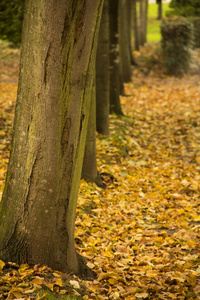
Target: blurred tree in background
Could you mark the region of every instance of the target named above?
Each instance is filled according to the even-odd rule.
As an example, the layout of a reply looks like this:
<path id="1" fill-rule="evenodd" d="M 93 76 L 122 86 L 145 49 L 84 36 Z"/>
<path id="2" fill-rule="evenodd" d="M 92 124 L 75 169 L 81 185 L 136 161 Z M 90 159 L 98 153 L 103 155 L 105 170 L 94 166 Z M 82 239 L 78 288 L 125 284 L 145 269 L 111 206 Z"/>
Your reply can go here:
<path id="1" fill-rule="evenodd" d="M 184 17 L 195 16 L 200 16 L 200 1 L 198 0 L 172 0 L 170 4 L 170 7 L 174 9 L 173 10 L 170 14 L 184 16 Z"/>
<path id="2" fill-rule="evenodd" d="M 21 40 L 22 24 L 23 18 L 24 0 L 11 0 L 9 1 L 5 0 L 1 0 L 0 3 L 0 39 L 2 39 L 7 40 L 11 42 L 13 46 L 20 46 Z"/>

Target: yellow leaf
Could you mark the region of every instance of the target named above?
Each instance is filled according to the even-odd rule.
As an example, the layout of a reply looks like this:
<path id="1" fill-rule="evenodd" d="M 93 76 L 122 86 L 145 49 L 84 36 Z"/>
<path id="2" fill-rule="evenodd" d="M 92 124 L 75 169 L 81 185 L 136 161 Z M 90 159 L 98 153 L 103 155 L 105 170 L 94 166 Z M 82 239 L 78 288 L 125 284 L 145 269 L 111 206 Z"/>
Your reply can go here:
<path id="1" fill-rule="evenodd" d="M 21 269 L 25 270 L 29 268 L 29 265 L 27 264 L 22 264 L 21 266 L 20 264 L 20 269 Z"/>
<path id="2" fill-rule="evenodd" d="M 46 288 L 47 286 L 52 292 L 54 289 L 54 284 L 52 283 L 42 283 L 45 284 Z"/>
<path id="3" fill-rule="evenodd" d="M 62 272 L 56 271 L 58 272 L 53 272 L 53 275 L 58 278 L 59 277 L 60 277 L 64 274 Z"/>
<path id="4" fill-rule="evenodd" d="M 31 282 L 34 284 L 38 284 L 39 285 L 43 284 L 43 281 L 44 279 L 40 277 L 35 277 Z"/>
<path id="5" fill-rule="evenodd" d="M 89 262 L 88 261 L 87 266 L 91 269 L 93 269 L 95 266 L 93 263 Z"/>
<path id="6" fill-rule="evenodd" d="M 92 292 L 96 292 L 97 288 L 98 290 L 98 285 L 97 284 L 93 284 L 93 283 L 89 285 L 89 290 L 94 291 Z"/>
<path id="7" fill-rule="evenodd" d="M 106 279 L 110 278 L 110 275 L 107 273 L 100 273 L 100 275 L 99 275 L 97 280 L 100 281 L 104 279 Z"/>
<path id="8" fill-rule="evenodd" d="M 21 299 L 22 298 L 22 294 L 18 291 L 11 291 L 11 293 L 9 293 L 15 297 L 15 299 Z"/>
<path id="9" fill-rule="evenodd" d="M 36 286 L 33 288 L 25 291 L 23 292 L 27 295 L 34 293 L 37 288 L 38 290 L 38 287 Z"/>
<path id="10" fill-rule="evenodd" d="M 0 270 L 2 270 L 4 268 L 5 264 L 1 259 L 0 261 Z"/>
<path id="11" fill-rule="evenodd" d="M 112 258 L 113 257 L 113 253 L 112 253 L 109 251 L 105 251 L 104 254 L 105 258 L 106 257 Z"/>
<path id="12" fill-rule="evenodd" d="M 179 198 L 180 200 L 185 198 L 184 197 L 182 194 L 174 193 L 175 194 L 171 194 L 171 197 L 178 200 Z"/>
<path id="13" fill-rule="evenodd" d="M 63 279 L 59 278 L 55 281 L 55 284 L 61 287 L 63 286 L 62 280 Z"/>
<path id="14" fill-rule="evenodd" d="M 14 288 L 10 290 L 9 294 L 12 298 L 14 295 L 15 298 L 13 299 L 18 299 L 22 298 L 22 292 L 21 294 L 22 290 L 21 288 Z M 8 298 L 10 298 L 9 296 Z"/>
<path id="15" fill-rule="evenodd" d="M 109 278 L 108 282 L 112 285 L 116 284 L 118 281 L 114 278 Z"/>
<path id="16" fill-rule="evenodd" d="M 149 294 L 145 292 L 141 293 L 137 293 L 134 295 L 138 298 L 143 299 L 147 298 Z"/>

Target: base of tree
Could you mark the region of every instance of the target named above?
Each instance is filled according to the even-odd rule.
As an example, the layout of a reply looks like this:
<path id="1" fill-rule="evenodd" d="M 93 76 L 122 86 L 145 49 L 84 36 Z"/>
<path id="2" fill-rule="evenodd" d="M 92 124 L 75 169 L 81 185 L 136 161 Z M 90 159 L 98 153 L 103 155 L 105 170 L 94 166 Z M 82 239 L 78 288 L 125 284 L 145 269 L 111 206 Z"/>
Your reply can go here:
<path id="1" fill-rule="evenodd" d="M 87 261 L 84 257 L 77 253 L 78 259 L 79 268 L 78 273 L 77 275 L 81 276 L 84 280 L 92 280 L 97 278 L 97 274 L 93 271 L 87 266 Z"/>
<path id="2" fill-rule="evenodd" d="M 85 174 L 83 175 L 82 173 L 82 179 L 83 179 L 87 182 L 91 182 L 96 184 L 97 186 L 101 188 L 106 189 L 106 185 L 102 182 L 102 179 L 101 174 L 98 174 L 97 177 L 93 178 L 90 176 Z"/>

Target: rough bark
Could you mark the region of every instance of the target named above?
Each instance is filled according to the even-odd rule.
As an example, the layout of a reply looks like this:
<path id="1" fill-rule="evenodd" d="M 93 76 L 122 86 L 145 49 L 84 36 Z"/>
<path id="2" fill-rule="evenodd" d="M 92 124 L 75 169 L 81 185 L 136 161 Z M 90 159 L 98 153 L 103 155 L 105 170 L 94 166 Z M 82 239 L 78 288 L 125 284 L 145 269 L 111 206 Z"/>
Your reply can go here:
<path id="1" fill-rule="evenodd" d="M 74 238 L 75 212 L 83 159 L 92 86 L 92 65 L 95 59 L 97 38 L 103 0 L 68 1 L 64 0 L 28 0 L 25 7 L 19 83 L 10 159 L 4 192 L 0 206 L 0 257 L 5 261 L 13 261 L 19 263 L 44 264 L 56 269 L 71 271 L 75 273 L 84 272 L 84 265 L 75 251 Z"/>
<path id="2" fill-rule="evenodd" d="M 110 65 L 109 50 L 109 6 L 108 0 L 105 0 L 104 3 L 100 28 L 98 44 L 96 62 L 96 118 L 97 132 L 104 135 L 109 135 L 109 111 L 110 89 L 109 66 Z"/>
<path id="3" fill-rule="evenodd" d="M 131 62 L 129 37 L 128 22 L 127 23 L 128 17 L 128 13 L 127 9 L 128 5 L 128 0 L 120 0 L 119 3 L 120 3 L 119 8 L 119 34 L 120 54 L 120 65 L 122 77 L 121 78 L 123 82 L 130 82 L 131 80 Z"/>
<path id="4" fill-rule="evenodd" d="M 118 24 L 119 10 L 118 11 L 119 4 L 119 0 L 109 0 L 109 14 L 110 36 L 110 88 L 110 113 L 115 113 L 119 115 L 123 115 L 120 102 L 120 89 L 122 95 L 123 91 L 123 86 L 124 85 L 120 86 L 120 71 L 119 62 L 120 64 L 119 55 L 119 28 Z"/>

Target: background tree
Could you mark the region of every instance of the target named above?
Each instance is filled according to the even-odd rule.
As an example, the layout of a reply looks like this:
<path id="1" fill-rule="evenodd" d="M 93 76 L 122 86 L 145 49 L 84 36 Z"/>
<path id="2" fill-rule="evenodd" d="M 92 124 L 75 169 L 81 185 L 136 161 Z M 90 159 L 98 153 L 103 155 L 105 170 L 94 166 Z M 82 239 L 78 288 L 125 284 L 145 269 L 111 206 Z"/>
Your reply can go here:
<path id="1" fill-rule="evenodd" d="M 119 16 L 119 0 L 109 0 L 109 15 L 110 37 L 110 89 L 110 113 L 115 113 L 119 115 L 123 114 L 120 102 L 120 92 L 122 95 L 123 91 L 123 85 L 120 86 L 120 75 L 120 69 L 119 65 L 120 61 L 119 56 L 119 20 L 118 22 Z"/>
<path id="2" fill-rule="evenodd" d="M 130 22 L 128 25 L 129 16 L 129 12 L 130 8 L 129 4 L 129 0 L 120 0 L 119 3 L 119 39 L 120 59 L 121 77 L 122 83 L 131 81 L 131 63 L 130 42 L 130 36 L 128 26 L 130 26 Z"/>
<path id="3" fill-rule="evenodd" d="M 143 43 L 146 43 L 147 39 L 147 24 L 148 6 L 148 0 L 140 0 L 139 3 L 139 28 L 140 32 L 139 39 L 139 43 L 141 46 L 145 44 Z"/>
<path id="4" fill-rule="evenodd" d="M 144 37 L 143 39 L 145 44 L 147 41 L 147 28 L 148 14 L 148 0 L 144 0 Z"/>
<path id="5" fill-rule="evenodd" d="M 134 44 L 135 50 L 139 51 L 139 38 L 138 23 L 137 11 L 136 0 L 133 0 L 132 3 L 132 14 L 133 24 L 134 40 Z"/>
<path id="6" fill-rule="evenodd" d="M 96 90 L 95 69 L 95 65 L 94 63 L 94 68 L 93 77 L 94 75 L 91 97 L 91 102 L 90 107 L 88 124 L 87 129 L 87 133 L 85 146 L 83 163 L 82 170 L 82 178 L 86 180 L 86 181 L 90 181 L 96 183 L 99 187 L 104 188 L 106 187 L 102 184 L 102 179 L 99 173 L 97 168 L 96 147 Z"/>
<path id="7" fill-rule="evenodd" d="M 133 14 L 132 9 L 133 11 L 132 5 L 133 7 L 133 1 L 131 0 L 127 0 L 127 8 L 126 6 L 127 14 L 127 18 L 126 23 L 127 21 L 128 38 L 129 49 L 130 55 L 131 65 L 135 65 L 135 62 L 132 49 L 133 49 L 132 44 L 133 27 Z"/>
<path id="8" fill-rule="evenodd" d="M 82 169 L 82 176 L 86 181 L 90 181 L 95 182 L 97 179 L 98 173 L 97 169 L 96 150 L 96 98 L 95 73 L 95 65 L 94 68 L 94 73 L 93 86 L 91 96 L 91 100 L 89 116 L 88 124 L 87 128 L 87 132 L 85 148 L 83 164 Z"/>
<path id="9" fill-rule="evenodd" d="M 143 2 L 144 4 L 143 0 L 140 0 L 139 3 L 139 23 L 140 37 L 139 42 L 140 40 L 140 45 L 144 45 L 144 41 L 145 43 L 144 38 L 144 7 Z"/>
<path id="10" fill-rule="evenodd" d="M 50 0 L 43 2 L 36 0 L 26 1 L 25 8 L 19 82 L 14 129 L 10 158 L 5 187 L 0 207 L 0 257 L 5 261 L 11 261 L 19 263 L 44 264 L 57 269 L 81 273 L 87 272 L 82 259 L 76 252 L 74 242 L 74 227 L 77 198 L 83 159 L 93 79 L 93 65 L 95 60 L 97 39 L 103 1 L 99 0 L 95 1 L 91 0 L 83 1 Z"/>
<path id="11" fill-rule="evenodd" d="M 98 45 L 97 49 L 96 66 L 96 118 L 97 132 L 105 135 L 109 135 L 109 115 L 110 87 L 109 68 L 110 64 L 109 47 L 109 41 L 110 37 L 109 28 L 109 1 L 105 0 L 102 15 L 100 27 Z"/>
<path id="12" fill-rule="evenodd" d="M 156 0 L 156 2 L 158 6 L 158 15 L 157 19 L 160 20 L 162 19 L 162 0 Z"/>
<path id="13" fill-rule="evenodd" d="M 23 18 L 24 0 L 17 0 L 19 1 L 11 0 L 9 1 L 5 0 L 1 0 L 0 3 L 0 38 L 3 39 L 9 40 L 15 46 L 20 46 L 21 40 L 22 24 Z"/>
<path id="14" fill-rule="evenodd" d="M 200 1 L 198 0 L 172 0 L 170 3 L 170 8 L 174 9 L 172 10 L 174 11 L 170 11 L 170 14 L 182 16 L 186 17 L 191 16 L 200 16 Z"/>

